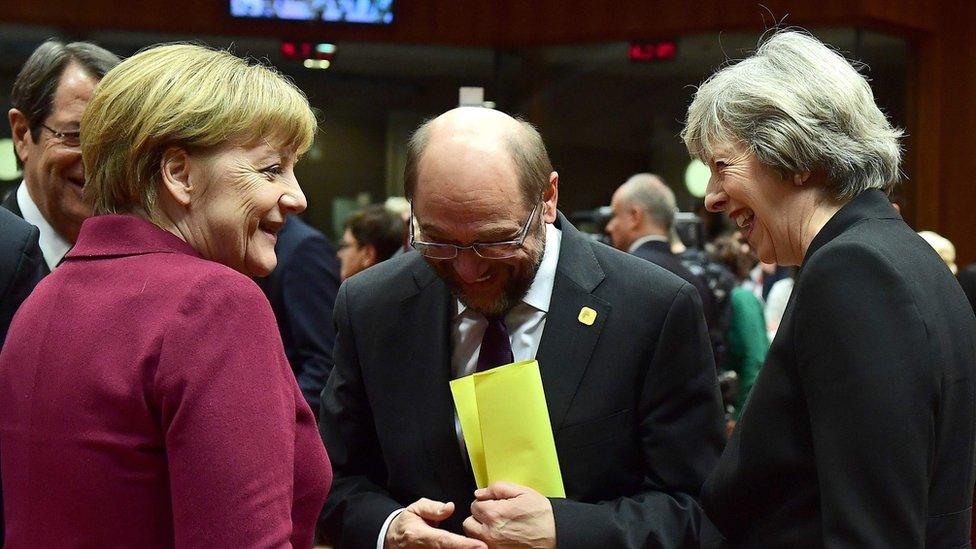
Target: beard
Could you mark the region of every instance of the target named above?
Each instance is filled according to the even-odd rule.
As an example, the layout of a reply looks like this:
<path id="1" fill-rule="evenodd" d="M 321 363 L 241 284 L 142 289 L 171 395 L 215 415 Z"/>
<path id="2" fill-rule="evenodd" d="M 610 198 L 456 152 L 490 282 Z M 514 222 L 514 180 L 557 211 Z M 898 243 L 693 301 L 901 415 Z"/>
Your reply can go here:
<path id="1" fill-rule="evenodd" d="M 504 286 L 500 295 L 496 298 L 486 303 L 475 302 L 464 295 L 462 286 L 449 263 L 432 265 L 435 270 L 454 296 L 467 307 L 472 309 L 488 317 L 500 317 L 505 315 L 523 299 L 534 280 L 542 261 L 546 245 L 545 236 L 545 224 L 541 223 L 537 234 L 540 244 L 537 248 L 524 248 L 527 258 L 516 265 L 509 265 L 513 271 Z"/>

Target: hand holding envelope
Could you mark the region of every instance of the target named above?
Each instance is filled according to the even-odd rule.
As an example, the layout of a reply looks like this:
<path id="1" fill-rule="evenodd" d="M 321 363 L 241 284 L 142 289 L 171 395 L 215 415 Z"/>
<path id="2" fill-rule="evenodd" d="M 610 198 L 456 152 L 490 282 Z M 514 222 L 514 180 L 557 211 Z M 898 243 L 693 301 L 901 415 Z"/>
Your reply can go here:
<path id="1" fill-rule="evenodd" d="M 451 381 L 451 388 L 477 485 L 476 500 L 472 505 L 472 516 L 464 521 L 465 532 L 470 536 L 485 541 L 491 547 L 555 547 L 555 527 L 551 504 L 546 497 L 566 497 L 563 484 L 538 363 L 530 360 L 499 367 Z"/>
<path id="2" fill-rule="evenodd" d="M 537 361 L 532 360 L 513 363 L 451 381 L 451 388 L 476 482 L 478 488 L 485 488 L 494 482 L 504 481 L 531 488 L 548 497 L 565 497 L 548 410 Z"/>

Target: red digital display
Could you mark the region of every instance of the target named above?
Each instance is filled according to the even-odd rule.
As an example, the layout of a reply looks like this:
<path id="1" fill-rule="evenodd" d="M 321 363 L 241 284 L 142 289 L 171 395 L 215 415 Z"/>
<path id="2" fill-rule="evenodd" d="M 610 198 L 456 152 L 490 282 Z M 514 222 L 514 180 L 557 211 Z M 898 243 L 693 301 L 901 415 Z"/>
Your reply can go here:
<path id="1" fill-rule="evenodd" d="M 294 41 L 284 41 L 281 45 L 280 51 L 283 57 L 287 59 L 300 61 L 312 59 L 315 60 L 332 60 L 336 52 L 336 48 L 335 44 Z"/>
<path id="2" fill-rule="evenodd" d="M 648 62 L 662 60 L 670 60 L 675 58 L 677 54 L 677 43 L 672 41 L 651 42 L 653 43 L 637 42 L 631 43 L 628 53 L 631 60 L 638 62 Z"/>

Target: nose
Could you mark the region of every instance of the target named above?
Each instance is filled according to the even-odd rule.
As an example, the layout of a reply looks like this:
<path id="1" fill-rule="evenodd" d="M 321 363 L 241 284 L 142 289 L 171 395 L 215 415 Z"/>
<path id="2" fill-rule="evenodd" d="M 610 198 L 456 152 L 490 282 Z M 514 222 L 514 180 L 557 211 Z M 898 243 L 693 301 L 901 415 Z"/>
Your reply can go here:
<path id="1" fill-rule="evenodd" d="M 707 210 L 714 213 L 724 211 L 728 203 L 728 197 L 726 193 L 716 181 L 714 176 L 709 179 L 708 185 L 706 189 L 705 206 Z"/>
<path id="2" fill-rule="evenodd" d="M 84 180 L 84 169 L 82 156 L 79 148 L 73 151 L 74 159 L 65 171 L 65 176 L 69 178 L 79 180 L 79 181 Z"/>
<path id="3" fill-rule="evenodd" d="M 468 284 L 474 283 L 484 275 L 490 267 L 489 261 L 478 256 L 471 250 L 459 250 L 457 257 L 452 260 L 452 267 L 462 281 Z"/>
<path id="4" fill-rule="evenodd" d="M 279 202 L 284 214 L 298 214 L 304 211 L 307 207 L 307 201 L 305 196 L 297 182 L 294 185 L 290 186 L 283 195 L 279 198 Z"/>

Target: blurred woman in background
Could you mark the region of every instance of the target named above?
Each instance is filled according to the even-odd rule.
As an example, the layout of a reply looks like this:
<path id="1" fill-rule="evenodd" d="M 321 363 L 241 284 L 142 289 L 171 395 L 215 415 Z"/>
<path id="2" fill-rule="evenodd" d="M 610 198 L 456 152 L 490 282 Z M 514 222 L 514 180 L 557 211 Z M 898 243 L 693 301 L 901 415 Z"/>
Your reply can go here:
<path id="1" fill-rule="evenodd" d="M 739 284 L 731 292 L 729 297 L 731 310 L 729 325 L 725 338 L 727 348 L 725 364 L 719 365 L 721 370 L 737 372 L 738 384 L 729 431 L 741 415 L 743 408 L 766 356 L 769 347 L 763 305 L 753 292 L 742 285 L 757 262 L 748 245 L 740 241 L 738 234 L 719 237 L 714 243 L 714 257 L 727 267 L 736 277 Z"/>
<path id="2" fill-rule="evenodd" d="M 307 205 L 293 171 L 296 160 L 310 146 L 317 125 L 303 93 L 277 73 L 224 52 L 188 45 L 168 45 L 142 51 L 106 74 L 81 120 L 81 146 L 87 177 L 85 192 L 97 215 L 84 222 L 76 245 L 22 306 L 0 357 L 0 422 L 8 547 L 311 547 L 314 525 L 331 482 L 330 465 L 312 415 L 289 367 L 268 301 L 249 277 L 266 275 L 276 266 L 274 243 L 287 215 L 300 213 Z"/>

